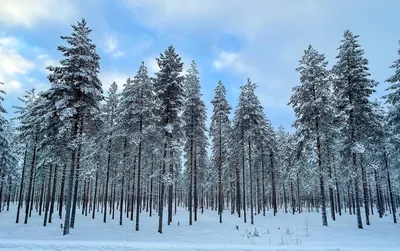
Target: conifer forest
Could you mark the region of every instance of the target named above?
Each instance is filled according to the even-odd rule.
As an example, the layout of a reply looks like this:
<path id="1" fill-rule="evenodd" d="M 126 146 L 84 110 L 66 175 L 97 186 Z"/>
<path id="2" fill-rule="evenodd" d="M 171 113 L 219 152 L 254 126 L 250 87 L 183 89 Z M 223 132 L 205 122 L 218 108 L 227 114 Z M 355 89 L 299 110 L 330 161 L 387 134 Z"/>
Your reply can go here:
<path id="1" fill-rule="evenodd" d="M 318 225 L 327 228 L 344 216 L 351 216 L 351 226 L 359 231 L 390 217 L 388 224 L 398 223 L 400 198 L 400 49 L 393 52 L 394 62 L 378 62 L 391 68 L 392 73 L 384 83 L 378 83 L 369 72 L 369 64 L 356 31 L 346 30 L 337 40 L 337 57 L 329 67 L 325 54 L 312 46 L 307 47 L 293 70 L 298 73 L 298 80 L 286 104 L 294 111 L 295 119 L 291 130 L 273 126 L 259 99 L 259 90 L 251 75 L 241 86 L 237 107 L 232 107 L 228 102 L 224 79 L 215 79 L 213 99 L 206 101 L 202 94 L 202 81 L 196 61 L 184 66 L 179 50 L 170 44 L 157 58 L 158 72 L 150 74 L 144 62 L 134 62 L 138 69 L 123 83 L 108 83 L 109 89 L 104 89 L 99 77 L 101 60 L 91 36 L 92 31 L 87 21 L 83 19 L 71 26 L 70 34 L 61 34 L 57 50 L 62 60 L 47 68 L 49 88 L 43 91 L 28 90 L 21 96 L 19 105 L 8 111 L 0 104 L 0 215 L 9 212 L 16 224 L 34 224 L 45 227 L 56 224 L 60 235 L 67 235 L 82 227 L 79 221 L 84 217 L 106 223 L 115 222 L 122 226 L 132 220 L 135 231 L 142 231 L 143 219 L 158 223 L 153 233 L 168 234 L 169 225 L 199 225 L 206 211 L 215 214 L 215 223 L 226 224 L 233 216 L 250 226 L 265 217 L 267 223 L 271 218 L 287 215 L 291 217 L 311 212 L 318 214 Z M 370 98 L 378 85 L 385 85 L 385 95 L 378 99 Z M 0 103 L 7 99 L 7 93 L 1 90 Z M 178 214 L 188 221 L 175 222 Z M 40 221 L 32 221 L 32 217 L 40 217 Z M 213 110 L 206 110 L 209 101 Z M 9 83 L 5 82 L 0 85 L 0 90 Z"/>

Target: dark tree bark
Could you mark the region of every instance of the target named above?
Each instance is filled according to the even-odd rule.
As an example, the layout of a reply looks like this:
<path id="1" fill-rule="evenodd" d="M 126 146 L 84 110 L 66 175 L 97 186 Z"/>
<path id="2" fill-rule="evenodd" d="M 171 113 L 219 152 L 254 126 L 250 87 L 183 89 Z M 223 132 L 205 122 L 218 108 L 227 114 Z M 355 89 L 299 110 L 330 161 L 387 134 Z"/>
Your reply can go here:
<path id="1" fill-rule="evenodd" d="M 248 145 L 249 163 L 249 167 L 250 185 L 250 203 L 251 219 L 251 223 L 253 226 L 254 222 L 254 211 L 253 206 L 254 208 L 253 199 L 253 184 L 252 167 L 252 160 L 251 145 L 250 138 L 249 136 Z"/>
<path id="2" fill-rule="evenodd" d="M 163 210 L 164 206 L 163 201 L 164 199 L 165 187 L 163 178 L 165 174 L 166 168 L 167 149 L 167 143 L 165 143 L 164 148 L 164 154 L 163 159 L 162 170 L 160 180 L 161 182 L 160 187 L 159 206 L 158 210 L 159 218 L 158 231 L 161 235 L 162 234 L 163 218 Z M 166 136 L 168 136 L 168 134 L 166 131 Z"/>
<path id="3" fill-rule="evenodd" d="M 193 143 L 194 145 L 192 137 L 190 140 L 190 160 L 189 181 L 188 201 L 189 219 L 189 225 L 192 225 L 192 217 L 193 219 L 192 206 L 193 199 L 192 197 L 193 179 Z"/>
<path id="4" fill-rule="evenodd" d="M 341 207 L 340 192 L 339 187 L 338 178 L 335 165 L 333 160 L 333 165 L 335 176 L 335 183 L 336 189 L 337 203 L 339 216 L 341 216 Z"/>
<path id="5" fill-rule="evenodd" d="M 137 180 L 137 186 L 136 209 L 136 231 L 139 231 L 139 209 L 141 201 L 140 187 L 141 177 L 141 173 L 142 155 L 142 139 L 140 139 L 138 148 L 138 161 Z M 140 118 L 140 132 L 142 132 L 142 118 Z"/>
<path id="6" fill-rule="evenodd" d="M 356 208 L 357 214 L 357 224 L 359 229 L 361 229 L 363 228 L 361 216 L 361 212 L 360 199 L 358 185 L 357 165 L 356 160 L 356 154 L 354 153 L 352 154 L 354 175 L 353 181 L 354 180 L 355 199 Z"/>
<path id="7" fill-rule="evenodd" d="M 241 216 L 241 204 L 240 187 L 240 170 L 239 163 L 235 163 L 236 167 L 236 200 L 236 208 L 238 215 L 239 219 Z"/>
<path id="8" fill-rule="evenodd" d="M 28 145 L 26 145 L 25 148 L 23 164 L 22 169 L 19 192 L 18 204 L 17 211 L 16 219 L 16 223 L 19 223 L 19 220 L 20 210 L 22 207 L 23 193 L 24 187 L 25 171 L 26 167 L 27 153 L 27 149 Z"/>
<path id="9" fill-rule="evenodd" d="M 154 163 L 153 154 L 152 156 L 151 166 L 150 183 L 150 197 L 149 201 L 150 209 L 149 207 L 150 212 L 149 213 L 149 217 L 152 217 L 153 201 L 153 181 L 154 167 Z"/>
<path id="10" fill-rule="evenodd" d="M 46 199 L 45 212 L 43 226 L 46 226 L 47 224 L 48 215 L 50 207 L 51 184 L 52 178 L 52 174 L 53 166 L 51 163 L 50 167 L 48 183 L 47 191 L 46 195 Z"/>
<path id="11" fill-rule="evenodd" d="M 104 203 L 104 209 L 103 222 L 106 223 L 107 219 L 107 209 L 108 195 L 109 181 L 110 171 L 111 159 L 111 155 L 112 141 L 110 138 L 108 141 L 108 148 L 107 163 L 106 180 L 105 188 Z"/>
<path id="12" fill-rule="evenodd" d="M 35 168 L 36 160 L 37 144 L 36 146 L 38 137 L 36 135 L 35 138 L 33 148 L 33 152 L 31 164 L 29 181 L 28 190 L 26 196 L 26 206 L 25 215 L 24 224 L 27 224 L 28 220 L 30 203 L 33 183 L 33 179 Z"/>
<path id="13" fill-rule="evenodd" d="M 50 211 L 49 218 L 49 223 L 52 223 L 52 216 L 54 212 L 55 199 L 57 186 L 57 165 L 55 165 L 54 168 L 54 174 L 52 190 L 51 199 Z"/>
<path id="14" fill-rule="evenodd" d="M 277 213 L 277 200 L 276 189 L 275 176 L 273 154 L 272 148 L 270 151 L 270 160 L 271 170 L 272 188 L 272 203 L 274 217 Z"/>
<path id="15" fill-rule="evenodd" d="M 365 166 L 363 162 L 363 156 L 361 153 L 360 157 L 360 161 L 362 177 L 363 193 L 364 202 L 364 206 L 366 221 L 366 225 L 370 225 L 369 214 L 369 197 L 367 183 L 367 177 Z"/>
<path id="16" fill-rule="evenodd" d="M 198 203 L 197 183 L 197 150 L 195 146 L 194 157 L 194 168 L 193 183 L 194 189 L 193 193 L 194 201 L 194 221 L 197 221 Z"/>
<path id="17" fill-rule="evenodd" d="M 384 153 L 384 157 L 385 167 L 387 175 L 388 190 L 390 199 L 391 208 L 392 212 L 393 220 L 394 223 L 397 223 L 396 212 L 396 208 L 394 200 L 392 188 L 391 184 L 389 168 L 387 154 L 385 149 Z"/>
<path id="18" fill-rule="evenodd" d="M 76 159 L 76 171 L 75 175 L 74 192 L 73 196 L 72 209 L 70 227 L 73 228 L 74 228 L 75 224 L 77 202 L 77 198 L 79 185 L 79 178 L 80 164 L 80 160 L 82 145 L 81 138 L 82 140 L 83 120 L 82 118 L 80 121 L 79 130 L 79 134 L 78 132 L 79 138 L 78 147 Z"/>
<path id="19" fill-rule="evenodd" d="M 92 219 L 95 219 L 96 205 L 97 196 L 98 184 L 99 168 L 99 162 L 97 162 L 97 168 L 95 178 L 94 194 L 93 199 L 93 204 Z"/>
<path id="20" fill-rule="evenodd" d="M 244 133 L 242 129 L 242 141 L 243 139 L 242 148 L 242 175 L 243 193 L 242 199 L 243 205 L 243 215 L 244 223 L 246 223 L 246 200 L 245 177 L 245 150 Z"/>
<path id="21" fill-rule="evenodd" d="M 60 191 L 59 204 L 59 218 L 62 219 L 63 204 L 64 200 L 65 181 L 66 177 L 66 168 L 67 164 L 64 164 L 63 166 L 62 175 L 62 179 Z"/>

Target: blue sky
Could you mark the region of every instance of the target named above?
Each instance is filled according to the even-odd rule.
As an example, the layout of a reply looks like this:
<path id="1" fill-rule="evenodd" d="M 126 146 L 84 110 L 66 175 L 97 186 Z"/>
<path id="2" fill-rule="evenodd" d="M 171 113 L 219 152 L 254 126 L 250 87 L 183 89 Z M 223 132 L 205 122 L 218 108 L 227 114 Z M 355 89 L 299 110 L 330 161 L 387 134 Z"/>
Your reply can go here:
<path id="1" fill-rule="evenodd" d="M 211 114 L 212 108 L 210 103 L 217 81 L 221 79 L 227 87 L 229 104 L 236 106 L 240 88 L 249 76 L 258 86 L 257 93 L 269 118 L 275 127 L 280 125 L 289 130 L 294 119 L 293 111 L 287 104 L 290 98 L 292 87 L 299 83 L 299 76 L 295 69 L 298 65 L 298 61 L 309 44 L 325 54 L 332 66 L 345 29 L 349 29 L 360 36 L 359 41 L 368 59 L 372 77 L 380 83 L 374 97 L 381 98 L 387 85 L 384 80 L 394 72 L 389 67 L 397 57 L 398 42 L 400 35 L 398 16 L 400 1 L 396 0 L 375 1 L 339 0 L 331 1 L 307 0 L 142 0 L 0 0 L 0 80 L 6 84 L 2 87 L 7 91 L 5 105 L 10 117 L 14 116 L 11 106 L 18 104 L 17 97 L 30 88 L 41 90 L 48 88 L 46 66 L 56 64 L 62 58 L 56 47 L 63 42 L 59 36 L 71 34 L 70 25 L 84 17 L 92 29 L 92 40 L 96 43 L 101 60 L 101 79 L 106 89 L 115 80 L 121 88 L 127 77 L 134 76 L 141 62 L 145 62 L 151 73 L 157 71 L 156 57 L 172 43 L 188 67 L 191 60 L 196 60 L 200 70 L 204 98 Z"/>

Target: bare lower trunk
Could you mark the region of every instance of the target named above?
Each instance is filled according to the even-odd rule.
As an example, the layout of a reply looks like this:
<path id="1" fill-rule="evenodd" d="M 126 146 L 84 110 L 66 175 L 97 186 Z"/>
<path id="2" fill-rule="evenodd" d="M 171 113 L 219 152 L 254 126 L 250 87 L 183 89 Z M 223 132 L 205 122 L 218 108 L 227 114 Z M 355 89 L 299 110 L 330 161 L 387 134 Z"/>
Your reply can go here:
<path id="1" fill-rule="evenodd" d="M 51 190 L 52 172 L 53 166 L 51 163 L 50 167 L 48 183 L 47 191 L 46 195 L 46 199 L 45 212 L 43 226 L 46 226 L 47 224 L 48 215 L 50 207 L 50 198 Z"/>
<path id="2" fill-rule="evenodd" d="M 36 154 L 37 148 L 36 144 L 37 140 L 37 136 L 36 135 L 33 147 L 33 152 L 31 164 L 29 181 L 28 190 L 26 196 L 26 204 L 25 217 L 24 224 L 27 224 L 28 220 L 30 203 L 31 196 L 33 183 L 34 173 L 36 161 Z"/>
<path id="3" fill-rule="evenodd" d="M 19 223 L 19 220 L 20 210 L 22 206 L 23 195 L 24 185 L 25 171 L 26 167 L 27 153 L 27 146 L 28 148 L 27 144 L 25 147 L 24 158 L 22 169 L 21 179 L 20 182 L 20 186 L 18 202 L 17 212 L 16 219 L 16 223 Z"/>
<path id="4" fill-rule="evenodd" d="M 385 169 L 386 167 L 387 177 L 388 189 L 390 200 L 392 212 L 393 220 L 394 223 L 397 223 L 396 212 L 396 208 L 393 196 L 393 193 L 391 183 L 389 168 L 387 156 L 386 150 L 384 153 Z"/>

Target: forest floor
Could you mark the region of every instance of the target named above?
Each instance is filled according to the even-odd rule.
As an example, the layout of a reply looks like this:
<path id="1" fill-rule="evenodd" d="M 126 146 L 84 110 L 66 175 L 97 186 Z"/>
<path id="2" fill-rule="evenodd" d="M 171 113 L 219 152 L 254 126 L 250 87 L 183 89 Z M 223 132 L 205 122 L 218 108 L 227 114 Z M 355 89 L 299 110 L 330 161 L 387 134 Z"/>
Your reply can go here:
<path id="1" fill-rule="evenodd" d="M 339 251 L 389 251 L 400 250 L 400 224 L 393 224 L 391 214 L 380 219 L 376 214 L 371 217 L 371 226 L 364 225 L 364 229 L 357 229 L 356 216 L 345 214 L 337 217 L 336 221 L 328 220 L 329 227 L 322 227 L 321 214 L 314 212 L 291 215 L 279 212 L 277 216 L 273 216 L 270 210 L 265 218 L 261 215 L 254 217 L 254 225 L 250 225 L 250 214 L 246 215 L 248 223 L 243 223 L 243 219 L 231 214 L 227 210 L 223 215 L 223 223 L 219 224 L 219 217 L 215 211 L 207 210 L 198 216 L 198 221 L 188 226 L 188 212 L 184 209 L 179 209 L 170 226 L 165 223 L 163 227 L 164 234 L 157 233 L 158 217 L 149 217 L 147 213 L 142 213 L 140 220 L 140 232 L 135 232 L 135 222 L 128 219 L 124 213 L 123 226 L 119 226 L 119 211 L 117 211 L 113 221 L 109 215 L 107 223 L 103 223 L 103 217 L 102 213 L 97 213 L 95 219 L 77 214 L 75 229 L 70 229 L 70 235 L 62 236 L 61 221 L 58 217 L 46 227 L 42 227 L 43 217 L 34 212 L 26 225 L 22 223 L 16 224 L 15 219 L 16 209 L 14 205 L 8 212 L 4 211 L 0 213 L 0 251 L 46 250 L 70 251 L 74 250 L 97 251 L 130 251 L 137 250 L 148 251 L 152 250 L 167 251 L 208 251 L 231 250 L 240 251 L 244 250 Z M 23 223 L 23 213 L 20 219 Z"/>

